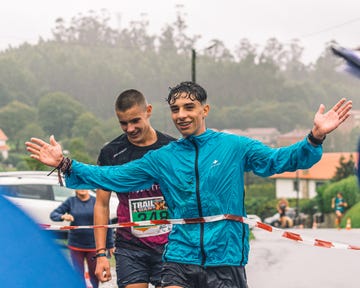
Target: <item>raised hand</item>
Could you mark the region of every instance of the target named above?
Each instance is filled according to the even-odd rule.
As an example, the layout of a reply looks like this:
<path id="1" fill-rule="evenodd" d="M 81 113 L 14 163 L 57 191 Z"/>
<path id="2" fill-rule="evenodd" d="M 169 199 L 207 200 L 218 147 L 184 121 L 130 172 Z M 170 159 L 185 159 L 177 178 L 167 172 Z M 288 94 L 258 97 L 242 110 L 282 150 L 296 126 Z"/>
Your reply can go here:
<path id="1" fill-rule="evenodd" d="M 314 126 L 312 130 L 314 137 L 318 139 L 322 139 L 328 134 L 334 130 L 350 116 L 350 111 L 352 108 L 352 101 L 347 101 L 343 98 L 333 106 L 329 111 L 325 113 L 325 105 L 321 104 L 314 118 Z"/>
<path id="2" fill-rule="evenodd" d="M 53 135 L 50 138 L 49 144 L 41 139 L 37 138 L 32 138 L 27 142 L 25 143 L 27 151 L 31 152 L 30 157 L 37 160 L 45 165 L 53 167 L 57 167 L 61 162 L 63 158 L 62 148 L 60 144 L 56 141 Z"/>

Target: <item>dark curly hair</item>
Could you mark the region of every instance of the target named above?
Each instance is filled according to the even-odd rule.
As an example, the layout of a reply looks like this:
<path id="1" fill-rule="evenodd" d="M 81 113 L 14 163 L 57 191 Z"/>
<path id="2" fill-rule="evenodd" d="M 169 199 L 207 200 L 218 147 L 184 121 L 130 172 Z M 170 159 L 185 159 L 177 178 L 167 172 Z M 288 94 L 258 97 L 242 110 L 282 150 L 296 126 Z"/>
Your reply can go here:
<path id="1" fill-rule="evenodd" d="M 180 97 L 180 95 L 184 93 L 188 96 L 185 96 L 189 98 L 193 101 L 197 100 L 198 101 L 202 104 L 206 103 L 207 97 L 207 93 L 204 88 L 199 85 L 199 84 L 189 81 L 185 81 L 172 88 L 170 86 L 170 91 L 168 96 L 166 100 L 170 106 L 172 104 Z"/>

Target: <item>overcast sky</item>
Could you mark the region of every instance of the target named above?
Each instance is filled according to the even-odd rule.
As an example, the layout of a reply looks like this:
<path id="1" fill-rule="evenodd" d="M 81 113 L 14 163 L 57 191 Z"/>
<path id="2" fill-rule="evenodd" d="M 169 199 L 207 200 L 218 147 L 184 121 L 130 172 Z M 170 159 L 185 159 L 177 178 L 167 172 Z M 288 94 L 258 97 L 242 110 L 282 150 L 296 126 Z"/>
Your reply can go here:
<path id="1" fill-rule="evenodd" d="M 349 48 L 360 46 L 360 0 L 213 0 L 69 0 L 10 0 L 2 3 L 0 10 L 0 50 L 6 49 L 9 45 L 16 46 L 23 42 L 36 43 L 40 36 L 46 39 L 51 38 L 51 30 L 55 25 L 55 19 L 61 17 L 68 21 L 79 13 L 86 14 L 90 10 L 100 11 L 104 7 L 113 17 L 112 26 L 121 25 L 122 28 L 127 27 L 130 21 L 146 17 L 150 23 L 149 32 L 159 35 L 165 23 L 174 23 L 178 4 L 182 6 L 181 10 L 185 15 L 185 19 L 188 26 L 187 34 L 191 36 L 196 34 L 203 36 L 195 48 L 201 49 L 206 47 L 212 39 L 222 40 L 229 49 L 233 50 L 241 38 L 248 38 L 251 43 L 263 46 L 268 38 L 275 37 L 282 43 L 289 43 L 291 39 L 297 38 L 305 49 L 303 61 L 308 62 L 317 58 L 324 49 L 325 43 L 333 39 L 343 46 Z"/>

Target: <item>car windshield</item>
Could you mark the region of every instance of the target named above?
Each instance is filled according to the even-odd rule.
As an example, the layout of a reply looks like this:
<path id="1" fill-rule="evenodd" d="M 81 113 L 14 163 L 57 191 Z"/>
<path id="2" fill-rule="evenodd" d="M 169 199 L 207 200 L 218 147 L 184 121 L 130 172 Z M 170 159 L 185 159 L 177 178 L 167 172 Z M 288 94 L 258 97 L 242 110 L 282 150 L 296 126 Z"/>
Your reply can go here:
<path id="1" fill-rule="evenodd" d="M 61 202 L 65 200 L 69 197 L 75 195 L 74 190 L 63 187 L 56 185 L 29 184 L 13 185 L 6 185 L 0 184 L 0 194 L 13 197 L 22 198 L 44 200 L 53 200 Z"/>
<path id="2" fill-rule="evenodd" d="M 61 202 L 65 201 L 68 197 L 75 196 L 75 194 L 74 190 L 62 186 L 56 185 L 53 186 L 53 188 L 55 201 L 61 201 Z"/>

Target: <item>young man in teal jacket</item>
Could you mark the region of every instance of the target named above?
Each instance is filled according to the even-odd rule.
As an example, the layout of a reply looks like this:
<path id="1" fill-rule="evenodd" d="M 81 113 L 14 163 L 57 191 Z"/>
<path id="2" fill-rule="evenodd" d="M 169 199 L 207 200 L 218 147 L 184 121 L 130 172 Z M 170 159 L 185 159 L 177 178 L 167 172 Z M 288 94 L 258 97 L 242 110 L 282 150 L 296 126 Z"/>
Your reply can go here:
<path id="1" fill-rule="evenodd" d="M 206 103 L 207 97 L 206 92 L 200 85 L 190 82 L 184 82 L 171 89 L 167 100 L 171 110 L 172 120 L 183 137 L 159 149 L 148 153 L 140 159 L 121 166 L 101 167 L 83 164 L 63 157 L 61 145 L 51 135 L 49 144 L 40 139 L 34 138 L 25 144 L 32 157 L 49 166 L 55 167 L 66 175 L 66 185 L 73 188 L 83 189 L 101 187 L 106 190 L 116 191 L 120 193 L 148 187 L 153 182 L 159 183 L 168 206 L 170 218 L 192 218 L 224 214 L 246 215 L 244 204 L 244 185 L 243 180 L 244 172 L 252 171 L 257 175 L 265 177 L 283 172 L 309 168 L 322 158 L 322 142 L 327 134 L 334 130 L 349 117 L 353 102 L 341 99 L 332 109 L 325 113 L 325 108 L 322 104 L 315 115 L 313 128 L 306 138 L 288 147 L 271 148 L 258 141 L 245 137 L 218 132 L 206 129 L 205 121 L 211 107 Z M 182 288 L 209 287 L 247 287 L 245 268 L 248 260 L 249 246 L 247 225 L 239 222 L 225 220 L 216 222 L 181 225 L 174 225 L 169 237 L 169 241 L 163 254 L 164 266 L 162 277 L 162 287 Z"/>

